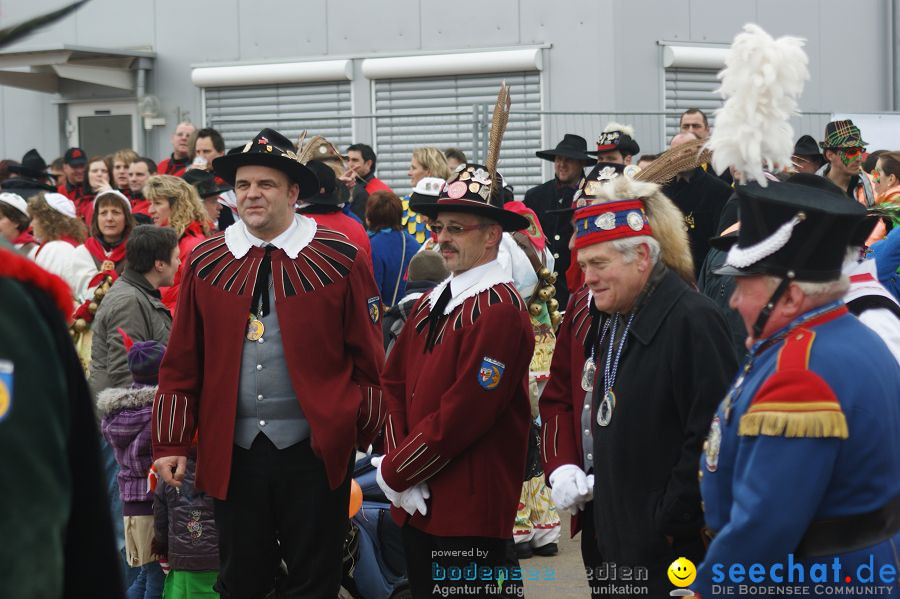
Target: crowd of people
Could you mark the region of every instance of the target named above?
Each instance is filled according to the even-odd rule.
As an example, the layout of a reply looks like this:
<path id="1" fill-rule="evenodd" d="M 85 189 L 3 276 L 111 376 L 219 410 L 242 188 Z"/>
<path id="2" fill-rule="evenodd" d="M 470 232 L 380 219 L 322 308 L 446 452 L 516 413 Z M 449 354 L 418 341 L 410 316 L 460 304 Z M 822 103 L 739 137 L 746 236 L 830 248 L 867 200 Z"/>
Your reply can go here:
<path id="1" fill-rule="evenodd" d="M 534 156 L 553 163 L 554 178 L 525 192 L 520 202 L 499 173 L 499 143 L 493 143 L 484 165 L 470 162 L 460 150 L 419 147 L 411 152 L 408 193 L 402 197 L 377 177 L 375 151 L 360 142 L 341 152 L 319 135 L 296 144 L 270 128 L 229 152 L 219 131 L 180 122 L 172 137 L 172 154 L 158 162 L 127 149 L 92 158 L 76 147 L 48 165 L 36 150 L 0 164 L 0 230 L 5 276 L 23 288 L 0 284 L 6 321 L 51 320 L 30 354 L 0 355 L 0 438 L 36 417 L 21 411 L 33 393 L 36 409 L 59 394 L 91 396 L 102 435 L 81 449 L 98 454 L 104 468 L 87 478 L 101 488 L 71 496 L 112 514 L 120 568 L 91 575 L 130 597 L 335 597 L 340 588 L 352 465 L 358 451 L 376 451 L 377 480 L 401 529 L 411 596 L 435 596 L 465 585 L 483 590 L 526 558 L 557 554 L 561 512 L 571 513 L 593 597 L 624 593 L 593 575 L 607 563 L 648 569 L 647 597 L 670 592 L 669 565 L 681 556 L 697 565 L 696 593 L 713 597 L 712 565 L 779 561 L 791 553 L 809 563 L 839 554 L 847 562 L 895 566 L 900 532 L 900 151 L 867 151 L 861 131 L 850 121 L 830 122 L 820 142 L 805 134 L 796 141 L 791 164 L 765 173 L 769 186 L 745 182 L 739 171 L 714 172 L 709 161 L 675 162 L 679 148 L 699 149 L 712 133 L 706 113 L 693 108 L 681 115 L 680 130 L 662 155 L 642 154 L 633 128 L 613 122 L 598 133 L 595 149 L 574 133 Z M 33 590 L 65 583 L 30 566 L 0 583 L 13 596 L 49 596 Z M 435 575 L 473 562 L 492 576 L 468 582 Z M 42 383 L 35 366 L 52 353 L 64 374 Z M 80 368 L 60 337 L 63 318 L 77 342 Z M 522 580 L 501 578 L 499 595 L 522 596 Z M 18 553 L 24 564 L 43 558 L 31 541 Z M 672 163 L 680 166 L 664 178 L 641 178 Z M 79 439 L 94 430 L 81 409 Z M 110 532 L 101 527 L 89 533 L 99 545 Z"/>

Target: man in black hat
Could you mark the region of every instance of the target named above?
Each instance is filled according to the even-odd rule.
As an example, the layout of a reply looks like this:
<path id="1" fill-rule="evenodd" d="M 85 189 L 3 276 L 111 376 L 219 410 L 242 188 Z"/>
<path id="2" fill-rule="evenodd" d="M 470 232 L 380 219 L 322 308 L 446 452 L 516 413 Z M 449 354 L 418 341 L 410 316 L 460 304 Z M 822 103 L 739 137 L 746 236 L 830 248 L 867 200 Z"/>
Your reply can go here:
<path id="1" fill-rule="evenodd" d="M 548 211 L 570 208 L 575 191 L 584 175 L 584 168 L 595 164 L 596 160 L 588 154 L 586 141 L 583 137 L 567 133 L 555 148 L 536 152 L 537 157 L 553 162 L 554 166 L 554 178 L 525 192 L 524 203 L 535 212 L 555 260 L 555 268 L 558 273 L 565 273 L 570 263 L 570 251 L 567 245 L 572 234 L 571 220 L 568 213 L 562 214 Z M 556 284 L 556 297 L 561 306 L 565 306 L 570 294 L 564 276 L 558 276 Z"/>
<path id="2" fill-rule="evenodd" d="M 866 211 L 841 194 L 788 182 L 761 187 L 755 183 L 739 187 L 741 226 L 720 273 L 737 277 L 730 305 L 740 313 L 747 329 L 749 354 L 712 420 L 700 465 L 701 488 L 710 545 L 693 586 L 704 597 L 734 594 L 734 586 L 716 572 L 733 564 L 765 564 L 762 582 L 769 587 L 788 583 L 792 562 L 808 572 L 829 571 L 838 561 L 841 571 L 826 581 L 836 594 L 851 592 L 863 565 L 873 572 L 896 565 L 896 548 L 900 540 L 900 477 L 888 473 L 900 473 L 900 405 L 900 367 L 879 336 L 850 314 L 842 300 L 850 282 L 840 273 L 851 237 Z"/>
<path id="3" fill-rule="evenodd" d="M 795 145 L 791 159 L 794 169 L 799 173 L 816 173 L 826 162 L 824 156 L 820 153 L 818 145 L 812 136 L 808 135 L 803 135 L 798 140 Z"/>
<path id="4" fill-rule="evenodd" d="M 219 196 L 229 192 L 233 192 L 233 187 L 220 180 L 210 171 L 198 169 L 190 169 L 181 177 L 195 187 L 202 201 L 205 209 L 216 230 L 222 231 L 235 222 L 230 209 L 223 211 L 223 203 Z"/>
<path id="5" fill-rule="evenodd" d="M 499 175 L 478 164 L 469 164 L 453 174 L 436 202 L 418 204 L 416 209 L 428 217 L 451 276 L 424 296 L 410 315 L 391 352 L 383 379 L 388 418 L 385 428 L 385 457 L 372 460 L 378 469 L 377 482 L 394 505 L 393 517 L 401 526 L 412 596 L 432 596 L 436 587 L 445 592 L 480 594 L 501 584 L 503 596 L 522 591 L 522 581 L 512 579 L 506 550 L 520 497 L 530 419 L 527 377 L 535 339 L 526 306 L 497 257 L 503 231 L 515 231 L 529 226 L 527 218 L 502 208 Z M 451 574 L 454 568 L 492 568 L 489 582 L 481 575 L 467 581 Z"/>
<path id="6" fill-rule="evenodd" d="M 56 187 L 47 175 L 47 165 L 36 149 L 30 149 L 23 157 L 21 164 L 12 164 L 7 168 L 13 176 L 2 182 L 2 190 L 17 194 L 27 201 L 32 196 L 43 191 L 56 191 Z"/>
<path id="7" fill-rule="evenodd" d="M 366 253 L 371 258 L 371 244 L 365 229 L 358 221 L 343 212 L 343 203 L 339 197 L 336 183 L 337 176 L 333 169 L 321 160 L 315 159 L 307 162 L 307 167 L 313 171 L 319 181 L 320 188 L 317 194 L 300 202 L 297 208 L 297 212 L 314 220 L 321 226 L 338 231 L 346 235 L 351 242 Z"/>
<path id="8" fill-rule="evenodd" d="M 615 122 L 609 122 L 596 141 L 596 151 L 589 151 L 588 154 L 595 156 L 598 162 L 610 162 L 630 165 L 634 156 L 640 154 L 640 148 L 634 137 L 635 133 L 633 127 Z"/>
<path id="9" fill-rule="evenodd" d="M 381 336 L 380 302 L 367 257 L 343 235 L 294 212 L 296 200 L 310 198 L 321 189 L 315 175 L 297 159 L 290 141 L 274 130 L 264 129 L 239 152 L 216 158 L 213 171 L 236 188 L 240 221 L 196 247 L 185 265 L 178 311 L 161 371 L 152 427 L 153 448 L 157 471 L 167 483 L 180 486 L 194 435 L 199 441 L 196 487 L 214 498 L 221 562 L 216 589 L 222 597 L 265 597 L 274 589 L 282 597 L 335 597 L 340 586 L 343 540 L 347 530 L 351 465 L 356 447 L 366 448 L 384 423 L 379 378 L 384 353 Z M 276 584 L 276 573 L 283 560 L 288 574 Z"/>

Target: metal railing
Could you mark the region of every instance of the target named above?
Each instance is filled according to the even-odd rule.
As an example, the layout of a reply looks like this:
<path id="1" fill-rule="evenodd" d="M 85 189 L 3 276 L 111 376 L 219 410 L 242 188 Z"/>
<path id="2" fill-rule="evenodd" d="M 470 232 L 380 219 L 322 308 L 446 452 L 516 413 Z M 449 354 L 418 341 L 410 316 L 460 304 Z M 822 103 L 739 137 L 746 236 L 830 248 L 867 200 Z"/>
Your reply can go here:
<path id="1" fill-rule="evenodd" d="M 443 112 L 413 112 L 367 115 L 343 115 L 304 117 L 294 114 L 288 118 L 250 117 L 239 119 L 253 132 L 264 126 L 274 126 L 290 138 L 307 128 L 311 134 L 327 130 L 341 150 L 352 141 L 371 143 L 378 155 L 378 175 L 401 194 L 409 190 L 409 181 L 406 174 L 413 149 L 420 146 L 457 147 L 465 152 L 470 161 L 484 163 L 486 155 L 492 108 L 492 104 L 474 104 L 469 111 Z M 515 187 L 517 198 L 526 190 L 552 176 L 552 164 L 536 157 L 534 151 L 554 147 L 566 132 L 577 134 L 586 138 L 589 150 L 608 123 L 617 122 L 632 126 L 642 153 L 658 153 L 666 148 L 672 136 L 677 132 L 680 113 L 622 111 L 616 112 L 538 111 L 512 110 L 501 154 L 501 173 Z M 792 120 L 795 136 L 809 134 L 819 140 L 832 113 L 809 112 L 797 115 Z M 219 119 L 208 123 L 236 133 L 234 119 Z M 371 139 L 354 139 L 354 131 L 372 131 Z M 230 146 L 244 143 L 244 139 L 231 139 L 226 133 L 226 143 Z M 361 127 L 357 124 L 368 120 L 368 126 Z"/>

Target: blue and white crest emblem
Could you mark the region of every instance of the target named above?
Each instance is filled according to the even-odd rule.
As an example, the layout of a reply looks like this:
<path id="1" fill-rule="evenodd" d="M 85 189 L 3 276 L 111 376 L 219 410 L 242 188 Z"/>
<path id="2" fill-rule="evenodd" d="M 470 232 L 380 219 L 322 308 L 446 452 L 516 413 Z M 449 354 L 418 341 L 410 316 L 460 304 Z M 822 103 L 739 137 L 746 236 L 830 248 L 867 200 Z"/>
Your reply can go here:
<path id="1" fill-rule="evenodd" d="M 368 310 L 370 318 L 374 324 L 378 324 L 380 317 L 380 297 L 373 297 L 368 299 L 367 303 L 368 305 Z"/>
<path id="2" fill-rule="evenodd" d="M 498 387 L 502 378 L 506 366 L 501 362 L 485 356 L 481 363 L 478 374 L 478 382 L 480 386 L 486 390 L 492 390 Z"/>

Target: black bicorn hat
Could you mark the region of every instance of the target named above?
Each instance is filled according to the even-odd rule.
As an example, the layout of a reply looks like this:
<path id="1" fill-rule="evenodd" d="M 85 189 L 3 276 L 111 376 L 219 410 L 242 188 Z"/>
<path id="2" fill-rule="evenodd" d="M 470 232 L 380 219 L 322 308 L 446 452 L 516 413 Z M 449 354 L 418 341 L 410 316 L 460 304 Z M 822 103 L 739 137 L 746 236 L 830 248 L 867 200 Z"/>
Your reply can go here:
<path id="1" fill-rule="evenodd" d="M 574 134 L 566 133 L 562 141 L 560 141 L 554 149 L 538 151 L 534 154 L 538 157 L 545 160 L 552 161 L 557 157 L 565 158 L 582 161 L 587 165 L 594 165 L 597 159 L 587 153 L 587 143 L 585 138 Z"/>
<path id="2" fill-rule="evenodd" d="M 842 194 L 807 183 L 806 178 L 817 175 L 794 175 L 789 182 L 770 183 L 764 188 L 754 182 L 736 187 L 740 209 L 740 228 L 730 248 L 724 264 L 715 274 L 736 276 L 767 275 L 802 281 L 821 282 L 836 280 L 840 277 L 845 256 L 854 232 L 867 214 L 862 205 Z"/>
<path id="3" fill-rule="evenodd" d="M 31 149 L 25 153 L 20 164 L 16 165 L 10 165 L 8 168 L 9 172 L 40 181 L 45 181 L 48 177 L 47 171 L 48 166 L 44 160 L 36 149 Z"/>
<path id="4" fill-rule="evenodd" d="M 502 176 L 498 172 L 496 184 L 486 166 L 472 163 L 462 163 L 451 175 L 444 186 L 437 200 L 433 203 L 423 203 L 410 208 L 434 220 L 440 212 L 459 212 L 479 215 L 495 221 L 502 226 L 504 231 L 515 231 L 524 229 L 530 226 L 529 220 L 522 215 L 503 209 L 503 185 Z"/>
<path id="5" fill-rule="evenodd" d="M 232 185 L 222 184 L 218 183 L 214 174 L 208 171 L 200 169 L 190 169 L 181 176 L 185 181 L 194 186 L 201 198 L 205 198 L 219 195 L 222 193 L 233 190 Z"/>
<path id="6" fill-rule="evenodd" d="M 633 156 L 640 153 L 640 147 L 630 134 L 623 130 L 615 129 L 609 131 L 605 131 L 599 135 L 596 144 L 596 150 L 587 152 L 589 154 L 596 156 L 601 153 L 618 150 L 624 155 L 629 155 Z"/>
<path id="7" fill-rule="evenodd" d="M 318 194 L 320 186 L 315 174 L 306 166 L 297 160 L 297 155 L 291 142 L 283 135 L 272 129 L 266 128 L 261 131 L 237 153 L 230 153 L 216 158 L 213 162 L 213 169 L 216 174 L 230 184 L 234 184 L 237 169 L 241 166 L 254 165 L 269 167 L 283 172 L 300 187 L 299 199 L 307 199 Z"/>

